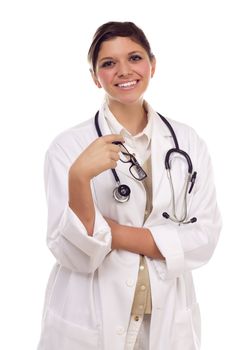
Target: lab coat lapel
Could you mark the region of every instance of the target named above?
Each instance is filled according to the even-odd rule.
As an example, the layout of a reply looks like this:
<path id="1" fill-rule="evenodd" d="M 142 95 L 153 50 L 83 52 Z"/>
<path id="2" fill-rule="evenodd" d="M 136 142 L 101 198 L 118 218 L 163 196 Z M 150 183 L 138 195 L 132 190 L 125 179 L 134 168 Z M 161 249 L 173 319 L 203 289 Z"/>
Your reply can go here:
<path id="1" fill-rule="evenodd" d="M 151 145 L 152 170 L 153 199 L 153 202 L 155 202 L 157 195 L 160 195 L 160 186 L 164 186 L 165 191 L 164 192 L 164 198 L 168 197 L 169 193 L 168 179 L 165 167 L 165 157 L 168 150 L 174 147 L 173 139 L 169 130 L 165 124 L 158 115 L 155 113 L 153 120 L 152 138 Z"/>

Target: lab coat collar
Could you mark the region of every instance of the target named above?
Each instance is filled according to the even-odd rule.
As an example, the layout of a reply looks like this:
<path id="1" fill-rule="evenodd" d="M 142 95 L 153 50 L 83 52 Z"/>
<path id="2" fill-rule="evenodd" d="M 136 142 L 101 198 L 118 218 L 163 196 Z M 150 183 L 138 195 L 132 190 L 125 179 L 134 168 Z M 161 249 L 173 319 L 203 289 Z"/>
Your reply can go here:
<path id="1" fill-rule="evenodd" d="M 158 116 L 157 112 L 155 112 L 148 102 L 144 101 L 144 104 L 146 109 L 148 113 L 148 117 L 152 123 L 148 123 L 143 132 L 150 138 L 152 137 L 152 133 L 153 129 L 157 128 L 160 123 L 160 130 L 161 136 L 171 137 L 171 134 L 167 126 L 162 122 L 160 117 Z M 113 126 L 115 126 L 115 130 L 114 131 L 119 134 L 124 128 L 123 127 L 116 119 L 111 112 L 108 107 L 106 99 L 105 99 L 99 111 L 99 124 L 103 135 L 111 134 L 111 131 L 107 121 L 106 114 L 106 112 L 110 114 L 109 118 L 111 118 L 111 115 L 115 120 L 115 124 L 113 121 Z"/>
<path id="2" fill-rule="evenodd" d="M 151 108 L 149 112 L 148 109 L 148 105 L 146 101 L 144 101 L 144 107 L 147 112 L 147 116 L 148 120 L 146 127 L 139 133 L 136 135 L 131 135 L 131 133 L 124 127 L 119 122 L 112 113 L 109 108 L 108 105 L 107 99 L 105 97 L 105 101 L 103 105 L 103 109 L 104 115 L 111 132 L 117 134 L 121 134 L 125 139 L 130 140 L 133 138 L 138 138 L 142 136 L 142 135 L 146 137 L 147 142 L 145 147 L 149 147 L 150 141 L 151 141 L 152 131 L 152 117 Z"/>

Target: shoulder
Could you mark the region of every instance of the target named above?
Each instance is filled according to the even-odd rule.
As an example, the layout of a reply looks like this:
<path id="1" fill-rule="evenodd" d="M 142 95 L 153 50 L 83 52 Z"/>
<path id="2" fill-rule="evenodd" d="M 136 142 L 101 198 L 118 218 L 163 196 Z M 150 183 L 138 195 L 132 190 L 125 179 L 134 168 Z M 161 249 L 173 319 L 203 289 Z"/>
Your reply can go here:
<path id="1" fill-rule="evenodd" d="M 201 153 L 208 152 L 207 147 L 205 142 L 200 135 L 198 131 L 197 131 L 191 126 L 187 124 L 168 117 L 164 115 L 163 116 L 172 128 L 175 134 L 180 148 L 190 154 L 194 157 L 198 158 Z M 156 124 L 157 128 L 157 134 L 163 132 L 166 136 L 171 136 L 170 127 L 168 127 L 166 123 L 163 122 L 158 114 L 157 114 L 156 118 L 157 120 Z"/>
<path id="2" fill-rule="evenodd" d="M 166 115 L 162 114 L 158 111 L 153 108 L 146 101 L 145 103 L 149 116 L 153 117 L 153 123 L 158 132 L 162 132 L 165 135 L 171 135 L 171 134 L 170 130 L 171 126 L 176 135 L 177 139 L 188 140 L 200 139 L 199 135 L 198 134 L 194 129 L 194 128 L 184 123 L 178 121 L 169 117 Z M 163 117 L 162 119 L 160 118 Z"/>
<path id="3" fill-rule="evenodd" d="M 179 139 L 185 139 L 185 138 L 189 140 L 200 140 L 201 138 L 197 130 L 196 130 L 191 126 L 185 123 L 174 120 L 175 119 L 166 118 L 172 126 Z"/>
<path id="4" fill-rule="evenodd" d="M 211 157 L 209 153 L 208 147 L 204 139 L 200 135 L 199 131 L 195 130 L 194 128 L 184 123 L 169 119 L 169 123 L 170 122 L 176 134 L 180 148 L 185 151 L 189 154 L 196 167 L 199 168 L 204 165 L 205 167 L 211 161 Z"/>
<path id="5" fill-rule="evenodd" d="M 67 129 L 61 132 L 53 139 L 48 148 L 46 153 L 51 156 L 59 156 L 66 157 L 72 161 L 72 160 L 79 155 L 82 150 L 88 146 L 91 142 L 97 138 L 96 130 L 94 126 L 94 118 L 91 118 L 85 121 Z"/>

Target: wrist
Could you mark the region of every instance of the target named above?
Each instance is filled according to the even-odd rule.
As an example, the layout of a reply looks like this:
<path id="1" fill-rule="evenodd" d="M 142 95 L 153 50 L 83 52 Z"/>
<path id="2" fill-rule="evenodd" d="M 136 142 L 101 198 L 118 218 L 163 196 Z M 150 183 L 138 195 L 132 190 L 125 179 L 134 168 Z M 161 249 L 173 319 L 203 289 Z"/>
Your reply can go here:
<path id="1" fill-rule="evenodd" d="M 123 226 L 117 223 L 113 223 L 112 226 L 110 225 L 112 233 L 112 249 L 116 249 L 117 250 L 121 249 L 122 250 L 124 246 L 124 242 L 123 244 L 124 239 L 123 230 Z"/>
<path id="2" fill-rule="evenodd" d="M 69 183 L 90 184 L 91 177 L 86 172 L 86 171 L 79 169 L 74 164 L 70 167 L 69 174 Z"/>

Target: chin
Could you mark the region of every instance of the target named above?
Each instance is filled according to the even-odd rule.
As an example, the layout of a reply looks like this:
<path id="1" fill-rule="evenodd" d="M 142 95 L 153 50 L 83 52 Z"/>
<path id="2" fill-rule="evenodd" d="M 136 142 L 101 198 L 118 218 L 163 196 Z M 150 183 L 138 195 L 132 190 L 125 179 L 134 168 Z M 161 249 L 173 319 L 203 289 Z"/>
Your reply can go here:
<path id="1" fill-rule="evenodd" d="M 125 96 L 121 97 L 121 96 L 113 98 L 113 100 L 118 102 L 119 103 L 126 105 L 132 105 L 140 103 L 142 100 L 143 102 L 143 95 L 139 95 L 141 96 Z"/>

